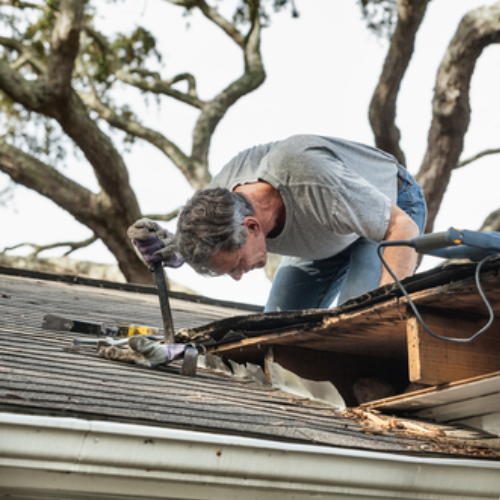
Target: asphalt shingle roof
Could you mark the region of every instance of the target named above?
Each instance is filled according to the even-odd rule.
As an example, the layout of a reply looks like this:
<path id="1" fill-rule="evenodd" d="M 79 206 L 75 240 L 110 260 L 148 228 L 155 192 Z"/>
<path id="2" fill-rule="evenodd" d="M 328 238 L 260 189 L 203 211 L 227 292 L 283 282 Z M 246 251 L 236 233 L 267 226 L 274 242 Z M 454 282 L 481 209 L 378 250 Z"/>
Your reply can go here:
<path id="1" fill-rule="evenodd" d="M 108 420 L 295 442 L 359 449 L 430 455 L 463 456 L 498 459 L 497 441 L 475 432 L 448 426 L 415 426 L 421 431 L 412 431 L 382 415 L 387 428 L 379 429 L 361 409 L 340 413 L 324 403 L 297 398 L 273 387 L 202 370 L 193 378 L 180 376 L 178 363 L 155 370 L 99 358 L 94 348 L 82 348 L 78 353 L 68 350 L 75 334 L 42 329 L 43 316 L 47 313 L 96 321 L 138 324 L 162 327 L 158 298 L 151 289 L 147 294 L 144 288 L 106 288 L 103 283 L 73 284 L 69 282 L 52 281 L 53 277 L 34 273 L 34 277 L 3 274 L 0 268 L 0 411 Z M 176 329 L 193 327 L 232 316 L 256 313 L 231 304 L 202 303 L 183 295 L 170 301 Z"/>

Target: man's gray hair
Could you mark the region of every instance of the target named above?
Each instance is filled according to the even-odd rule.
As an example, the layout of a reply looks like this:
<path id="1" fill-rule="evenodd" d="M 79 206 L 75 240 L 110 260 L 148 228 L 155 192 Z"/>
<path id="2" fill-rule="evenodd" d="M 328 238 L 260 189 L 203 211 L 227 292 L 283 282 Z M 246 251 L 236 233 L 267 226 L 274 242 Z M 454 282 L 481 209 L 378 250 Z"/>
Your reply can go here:
<path id="1" fill-rule="evenodd" d="M 210 267 L 210 261 L 219 250 L 231 252 L 239 250 L 247 241 L 247 230 L 243 224 L 245 217 L 254 215 L 254 210 L 249 200 L 242 195 L 222 188 L 199 190 L 188 202 L 181 212 L 178 220 L 177 231 L 177 240 L 178 248 L 185 261 L 201 274 L 212 274 Z"/>

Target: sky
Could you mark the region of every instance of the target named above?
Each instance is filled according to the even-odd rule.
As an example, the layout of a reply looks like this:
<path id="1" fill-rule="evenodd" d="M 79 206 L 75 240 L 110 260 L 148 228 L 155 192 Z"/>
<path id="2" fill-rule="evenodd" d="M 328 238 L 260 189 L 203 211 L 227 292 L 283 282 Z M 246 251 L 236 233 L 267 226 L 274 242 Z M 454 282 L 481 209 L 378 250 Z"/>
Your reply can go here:
<path id="1" fill-rule="evenodd" d="M 215 131 L 210 152 L 210 170 L 213 176 L 237 153 L 254 145 L 279 140 L 298 133 L 330 135 L 373 145 L 374 139 L 368 120 L 368 109 L 389 45 L 368 31 L 357 0 L 295 0 L 301 17 L 293 19 L 287 11 L 272 16 L 272 27 L 263 30 L 261 48 L 268 78 L 260 88 L 242 99 L 231 108 Z M 96 20 L 98 28 L 106 33 L 127 32 L 139 24 L 145 26 L 158 37 L 160 52 L 164 55 L 161 73 L 165 79 L 187 71 L 196 76 L 199 96 L 208 100 L 241 74 L 244 67 L 240 49 L 199 13 L 186 17 L 180 8 L 161 1 L 135 0 L 131 2 L 105 4 L 100 1 Z M 461 18 L 470 10 L 493 2 L 474 0 L 436 0 L 430 3 L 416 41 L 415 52 L 401 88 L 397 104 L 397 123 L 402 135 L 401 145 L 406 155 L 409 171 L 416 175 L 424 155 L 431 118 L 433 89 L 438 67 Z M 47 199 L 23 187 L 17 187 L 14 200 L 0 207 L 0 249 L 27 241 L 43 245 L 59 241 L 78 241 L 89 237 L 91 232 Z M 454 172 L 435 225 L 435 232 L 452 226 L 477 230 L 488 214 L 499 207 L 500 155 L 492 155 Z M 150 145 L 137 143 L 124 157 L 143 213 L 168 213 L 186 202 L 194 191 L 169 160 Z M 466 136 L 462 160 L 484 150 L 500 147 L 500 49 L 499 45 L 486 48 L 476 66 L 471 85 L 471 123 Z M 186 151 L 190 152 L 192 128 L 197 116 L 196 111 L 169 99 L 163 99 L 159 109 L 152 99 L 147 106 L 138 92 L 118 90 L 115 96 L 117 104 L 129 103 L 146 125 L 159 130 Z M 250 272 L 238 283 L 227 277 L 210 278 L 197 276 L 188 266 L 167 272 L 170 278 L 207 296 L 227 300 L 264 305 L 271 285 L 262 270 Z M 90 165 L 68 158 L 61 172 L 96 192 L 98 188 Z M 115 264 L 114 258 L 101 242 L 71 254 L 74 259 Z M 217 2 L 223 14 L 232 12 L 232 0 Z M 440 262 L 426 257 L 420 270 L 424 270 Z M 63 249 L 44 252 L 42 257 L 63 255 Z M 0 172 L 0 192 L 8 183 L 8 177 Z M 26 256 L 31 249 L 25 248 L 8 253 Z M 164 225 L 175 232 L 175 221 Z"/>

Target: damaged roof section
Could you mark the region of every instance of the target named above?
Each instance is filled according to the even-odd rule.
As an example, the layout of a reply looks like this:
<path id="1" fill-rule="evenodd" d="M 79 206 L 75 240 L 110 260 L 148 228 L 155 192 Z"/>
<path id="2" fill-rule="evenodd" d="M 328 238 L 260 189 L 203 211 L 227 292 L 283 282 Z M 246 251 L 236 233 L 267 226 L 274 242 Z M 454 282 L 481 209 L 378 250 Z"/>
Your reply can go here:
<path id="1" fill-rule="evenodd" d="M 235 341 L 228 333 L 232 331 L 234 337 L 249 338 L 294 329 L 314 329 L 328 322 L 332 324 L 345 318 L 360 315 L 365 316 L 369 324 L 375 320 L 370 313 L 374 310 L 379 317 L 386 309 L 400 309 L 389 313 L 389 318 L 400 318 L 407 315 L 407 304 L 397 284 L 390 284 L 352 299 L 338 307 L 331 309 L 277 312 L 262 314 L 246 315 L 242 317 L 228 318 L 212 324 L 191 328 L 177 332 L 178 340 L 198 340 L 208 344 L 222 344 Z M 463 264 L 448 264 L 405 279 L 401 282 L 420 307 L 438 308 L 437 310 L 474 315 L 478 318 L 487 317 L 487 311 L 474 283 L 475 263 L 465 263 Z M 481 278 L 481 282 L 496 314 L 500 311 L 500 291 L 497 286 L 500 267 L 500 258 L 496 258 L 484 265 Z"/>
<path id="2" fill-rule="evenodd" d="M 81 418 L 107 420 L 275 440 L 356 449 L 431 456 L 464 456 L 472 458 L 499 458 L 498 439 L 490 434 L 460 426 L 397 418 L 360 408 L 340 411 L 325 403 L 294 395 L 267 384 L 232 376 L 209 369 L 200 369 L 194 378 L 181 377 L 178 363 L 154 370 L 98 358 L 95 349 L 85 348 L 76 353 L 67 351 L 75 335 L 68 332 L 42 330 L 43 315 L 50 313 L 98 321 L 158 326 L 162 324 L 157 296 L 136 291 L 119 290 L 50 281 L 46 279 L 0 275 L 0 403 L 2 411 L 57 416 L 77 416 Z M 242 342 L 252 339 L 251 334 L 233 344 L 227 343 L 229 358 L 242 364 L 266 356 L 270 362 L 294 359 L 297 366 L 329 366 L 348 381 L 356 374 L 346 366 L 355 359 L 341 351 L 337 354 L 327 351 L 320 353 L 311 348 L 307 335 L 312 334 L 323 342 L 328 337 L 335 337 L 334 330 L 314 332 L 315 327 L 328 328 L 342 320 L 342 313 L 313 311 L 306 314 L 285 314 L 286 320 L 280 323 L 279 316 L 256 315 L 242 306 L 225 307 L 215 304 L 192 302 L 187 298 L 171 300 L 175 326 L 186 332 L 218 328 L 222 339 L 227 332 L 220 326 L 228 322 L 240 325 L 262 325 L 262 330 L 255 330 L 260 337 L 273 336 L 273 341 L 285 332 L 285 339 L 303 332 L 302 346 L 273 344 L 273 360 L 264 342 L 252 343 L 248 352 Z M 401 360 L 389 363 L 371 356 L 372 366 L 386 364 L 398 373 Z M 216 353 L 219 345 L 208 348 Z M 385 317 L 376 312 L 371 317 Z M 233 331 L 250 331 L 234 327 Z M 347 330 L 338 337 L 348 336 Z"/>
<path id="3" fill-rule="evenodd" d="M 389 285 L 360 297 L 332 310 L 297 311 L 252 315 L 224 319 L 218 322 L 178 332 L 179 338 L 194 339 L 206 343 L 210 351 L 226 359 L 247 360 L 261 364 L 265 362 L 266 356 L 301 376 L 315 380 L 330 380 L 340 391 L 349 405 L 367 402 L 357 399 L 352 389 L 359 378 L 376 377 L 390 383 L 394 395 L 401 394 L 417 384 L 417 388 L 432 387 L 490 374 L 500 370 L 500 321 L 496 318 L 487 331 L 471 342 L 450 342 L 441 340 L 429 334 L 411 309 L 396 285 Z M 475 263 L 446 266 L 408 279 L 403 282 L 426 325 L 438 335 L 468 340 L 488 322 L 489 314 L 474 281 Z M 500 314 L 500 258 L 488 263 L 481 275 L 481 285 L 496 317 Z M 386 393 L 378 397 L 385 398 L 392 394 Z"/>

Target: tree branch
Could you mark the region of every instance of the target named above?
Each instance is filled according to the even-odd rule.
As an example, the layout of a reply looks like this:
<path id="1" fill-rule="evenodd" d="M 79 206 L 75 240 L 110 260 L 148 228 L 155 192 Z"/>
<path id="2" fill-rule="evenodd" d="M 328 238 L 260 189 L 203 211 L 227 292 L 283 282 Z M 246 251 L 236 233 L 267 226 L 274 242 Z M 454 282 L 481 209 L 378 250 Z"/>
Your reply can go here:
<path id="1" fill-rule="evenodd" d="M 35 81 L 26 80 L 19 72 L 15 71 L 4 61 L 0 60 L 0 88 L 15 101 L 21 104 L 30 111 L 34 111 L 56 119 L 64 131 L 81 149 L 92 166 L 99 183 L 105 192 L 112 198 L 117 210 L 121 211 L 124 215 L 128 214 L 126 223 L 131 224 L 139 217 L 140 211 L 135 195 L 130 187 L 128 173 L 123 160 L 114 147 L 111 141 L 90 118 L 87 111 L 82 102 L 72 90 L 71 85 L 71 79 L 63 85 L 68 86 L 70 94 L 69 100 L 65 102 L 65 97 L 54 94 L 54 90 L 62 85 L 66 77 L 62 77 L 58 83 L 52 83 L 49 68 L 49 76 Z M 74 52 L 69 53 L 67 48 L 61 48 L 56 56 L 50 59 L 49 67 L 59 60 L 66 64 L 65 71 L 73 68 Z M 62 32 L 62 36 L 74 37 L 75 30 L 64 26 L 59 28 L 58 32 Z M 58 23 L 77 21 L 75 16 L 60 14 Z M 58 39 L 56 34 L 56 45 L 61 44 L 63 39 Z M 72 50 L 78 50 L 78 42 Z M 61 3 L 61 12 L 65 9 Z M 66 90 L 60 90 L 64 95 Z M 80 3 L 76 8 L 81 9 Z"/>
<path id="2" fill-rule="evenodd" d="M 24 79 L 18 72 L 13 70 L 5 61 L 0 60 L 0 88 L 15 101 L 21 104 L 30 111 L 34 111 L 56 119 L 64 131 L 81 149 L 94 169 L 95 174 L 101 186 L 108 195 L 113 198 L 116 208 L 124 214 L 130 214 L 128 224 L 132 224 L 141 213 L 135 196 L 130 186 L 128 174 L 125 164 L 110 140 L 89 117 L 87 110 L 77 95 L 73 93 L 69 102 L 65 104 L 57 100 L 48 99 L 45 90 L 45 80 L 31 81 Z"/>
<path id="3" fill-rule="evenodd" d="M 240 48 L 244 48 L 245 42 L 245 38 L 242 34 L 234 25 L 219 14 L 217 10 L 211 7 L 203 0 L 198 0 L 196 4 L 203 14 L 210 20 L 215 24 L 221 28 Z M 170 0 L 172 3 L 176 3 Z"/>
<path id="4" fill-rule="evenodd" d="M 217 10 L 211 7 L 203 0 L 166 0 L 171 4 L 183 7 L 189 10 L 197 6 L 203 14 L 211 21 L 218 26 L 234 41 L 242 48 L 244 47 L 244 37 L 234 25 L 234 24 L 227 20 L 219 14 Z"/>
<path id="5" fill-rule="evenodd" d="M 464 137 L 470 121 L 470 112 L 469 93 L 470 83 L 476 62 L 485 47 L 491 44 L 500 42 L 500 1 L 492 5 L 471 11 L 463 18 L 450 44 L 438 71 L 433 102 L 433 117 L 429 133 L 427 150 L 417 178 L 424 191 L 428 207 L 427 232 L 432 232 L 435 219 L 451 177 L 451 173 L 458 163 L 463 147 Z"/>
<path id="6" fill-rule="evenodd" d="M 14 2 L 11 0 L 1 0 L 0 5 L 4 5 L 18 8 L 23 9 L 28 9 L 28 8 L 32 9 L 41 10 L 45 12 L 49 12 L 53 10 L 52 8 L 46 5 L 35 4 L 30 2 L 26 2 L 17 0 Z"/>
<path id="7" fill-rule="evenodd" d="M 112 50 L 104 36 L 91 28 L 86 26 L 85 31 L 97 44 L 108 64 L 110 72 L 118 79 L 122 82 L 140 89 L 144 91 L 153 93 L 159 95 L 166 95 L 199 109 L 203 107 L 203 101 L 198 98 L 196 88 L 196 82 L 193 75 L 186 73 L 178 75 L 171 79 L 163 80 L 157 72 L 153 72 L 140 68 L 131 69 L 125 68 L 119 64 Z M 172 88 L 172 85 L 182 80 L 188 80 L 188 94 L 184 93 Z"/>
<path id="8" fill-rule="evenodd" d="M 151 72 L 146 70 L 140 69 L 134 69 L 133 72 L 138 74 L 143 77 L 152 77 L 157 82 L 165 84 L 163 85 L 171 86 L 179 82 L 183 81 L 187 81 L 188 85 L 188 95 L 196 99 L 200 104 L 200 108 L 202 101 L 198 98 L 196 86 L 196 79 L 192 74 L 188 73 L 183 73 L 176 76 L 171 79 L 162 81 L 159 73 L 155 72 Z"/>
<path id="9" fill-rule="evenodd" d="M 11 68 L 8 62 L 0 59 L 0 90 L 2 90 L 13 100 L 21 104 L 28 109 L 34 111 L 41 111 L 44 100 L 43 95 L 43 87 L 41 83 L 37 81 L 31 81 L 27 80 L 17 71 Z"/>
<path id="10" fill-rule="evenodd" d="M 260 35 L 261 31 L 260 16 L 260 0 L 248 0 L 251 26 L 244 40 L 243 48 L 245 67 L 244 74 L 238 79 L 232 83 L 212 100 L 205 104 L 193 132 L 193 139 L 192 158 L 200 165 L 207 164 L 211 139 L 216 127 L 227 111 L 237 100 L 259 87 L 264 81 L 266 77 L 260 49 Z"/>
<path id="11" fill-rule="evenodd" d="M 26 64 L 30 64 L 34 71 L 39 75 L 45 75 L 47 72 L 47 67 L 40 59 L 36 53 L 30 47 L 26 46 L 20 41 L 12 38 L 0 37 L 0 44 L 6 48 L 19 54 L 18 60 L 11 65 L 12 70 L 17 70 Z"/>
<path id="12" fill-rule="evenodd" d="M 106 38 L 101 34 L 86 24 L 83 28 L 83 31 L 91 38 L 96 42 L 99 49 L 108 63 L 112 66 L 117 64 L 116 60 L 110 46 L 109 45 Z M 116 68 L 111 67 L 111 70 L 113 73 Z"/>
<path id="13" fill-rule="evenodd" d="M 179 167 L 193 187 L 197 189 L 207 186 L 211 177 L 208 171 L 208 153 L 212 137 L 216 127 L 231 105 L 243 96 L 259 87 L 266 78 L 260 50 L 260 0 L 250 0 L 249 5 L 251 26 L 246 36 L 242 37 L 236 28 L 230 29 L 229 22 L 225 20 L 203 0 L 191 1 L 174 1 L 169 2 L 187 8 L 199 7 L 203 11 L 206 17 L 224 29 L 232 38 L 236 36 L 238 43 L 243 49 L 245 68 L 244 74 L 220 93 L 212 101 L 203 102 L 196 97 L 194 76 L 187 74 L 179 75 L 169 80 L 162 81 L 158 74 L 141 69 L 118 68 L 117 63 L 107 42 L 102 35 L 87 29 L 88 34 L 96 40 L 107 60 L 113 59 L 111 66 L 116 77 L 122 82 L 152 93 L 167 95 L 201 110 L 193 134 L 193 144 L 191 157 L 186 156 L 172 143 L 160 134 L 144 127 L 135 122 L 120 118 L 118 114 L 99 102 L 96 95 L 80 94 L 86 105 L 95 111 L 111 125 L 150 142 L 164 152 Z M 185 78 L 189 83 L 188 94 L 172 89 L 171 85 Z"/>
<path id="14" fill-rule="evenodd" d="M 497 154 L 500 153 L 500 149 L 488 149 L 490 150 L 485 150 L 465 160 L 461 161 L 456 165 L 454 169 L 462 168 L 463 167 L 485 156 L 493 154 Z"/>
<path id="15" fill-rule="evenodd" d="M 116 78 L 125 83 L 145 91 L 160 95 L 166 95 L 184 103 L 199 109 L 202 109 L 204 102 L 191 92 L 185 93 L 172 88 L 171 85 L 179 80 L 179 76 L 169 80 L 152 80 L 140 77 L 137 70 L 132 71 L 122 68 L 116 70 L 115 73 Z M 194 80 L 194 76 L 190 78 Z"/>
<path id="16" fill-rule="evenodd" d="M 377 147 L 395 156 L 402 165 L 406 165 L 405 155 L 400 147 L 400 132 L 395 123 L 396 117 L 396 103 L 401 83 L 410 62 L 414 49 L 416 34 L 423 20 L 429 0 L 398 0 L 397 4 L 398 12 L 398 20 L 396 28 L 390 42 L 390 47 L 385 60 L 381 76 L 373 95 L 369 110 L 369 120 L 375 136 L 375 143 Z"/>
<path id="17" fill-rule="evenodd" d="M 22 53 L 24 52 L 25 47 L 21 42 L 17 40 L 12 38 L 4 37 L 0 36 L 0 45 L 4 46 L 4 47 L 17 52 Z"/>
<path id="18" fill-rule="evenodd" d="M 84 214 L 89 214 L 98 203 L 98 197 L 90 191 L 64 176 L 52 167 L 38 160 L 0 139 L 0 170 L 10 176 L 12 180 L 34 190 L 40 194 L 49 198 L 84 224 Z"/>
<path id="19" fill-rule="evenodd" d="M 191 159 L 187 156 L 172 142 L 159 132 L 150 129 L 127 117 L 120 116 L 117 112 L 106 106 L 100 101 L 95 93 L 80 93 L 79 96 L 87 107 L 97 112 L 102 119 L 106 120 L 110 125 L 131 135 L 142 139 L 148 142 L 157 148 L 170 158 L 173 162 L 185 176 L 188 181 L 196 190 L 205 187 L 209 180 L 205 174 L 199 170 Z"/>
<path id="20" fill-rule="evenodd" d="M 0 170 L 10 176 L 12 180 L 29 188 L 48 198 L 71 214 L 80 222 L 92 230 L 103 242 L 117 259 L 121 270 L 129 281 L 140 283 L 151 283 L 151 277 L 144 270 L 144 266 L 138 259 L 131 245 L 126 233 L 128 227 L 140 217 L 140 210 L 134 206 L 135 195 L 131 201 L 130 205 L 125 202 L 125 197 L 121 200 L 111 196 L 104 192 L 96 195 L 61 174 L 57 170 L 30 156 L 0 139 Z M 120 202 L 125 203 L 122 208 Z"/>
<path id="21" fill-rule="evenodd" d="M 496 231 L 496 232 L 500 231 L 500 209 L 497 209 L 497 210 L 488 215 L 488 216 L 483 223 L 480 229 L 480 231 Z"/>
<path id="22" fill-rule="evenodd" d="M 77 242 L 61 242 L 45 245 L 39 245 L 32 243 L 27 242 L 18 244 L 14 246 L 5 248 L 2 253 L 19 248 L 25 246 L 30 246 L 35 250 L 27 257 L 38 257 L 39 254 L 46 250 L 52 249 L 56 248 L 69 246 L 71 248 L 62 255 L 67 256 L 73 252 L 79 249 L 89 246 L 93 243 L 99 239 L 95 234 L 87 239 L 83 241 Z"/>
<path id="23" fill-rule="evenodd" d="M 83 12 L 84 0 L 61 0 L 59 7 L 59 13 L 52 33 L 51 48 L 48 67 L 48 77 L 46 90 L 49 96 L 58 100 L 60 105 L 68 102 L 72 93 L 71 81 L 75 59 L 78 53 L 79 47 L 79 39 L 83 16 Z"/>

